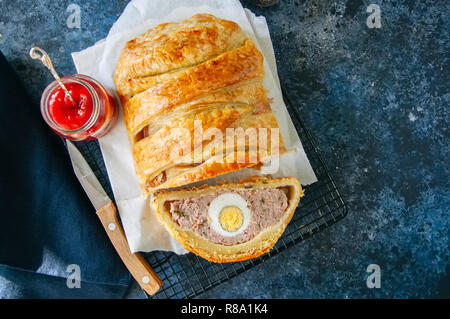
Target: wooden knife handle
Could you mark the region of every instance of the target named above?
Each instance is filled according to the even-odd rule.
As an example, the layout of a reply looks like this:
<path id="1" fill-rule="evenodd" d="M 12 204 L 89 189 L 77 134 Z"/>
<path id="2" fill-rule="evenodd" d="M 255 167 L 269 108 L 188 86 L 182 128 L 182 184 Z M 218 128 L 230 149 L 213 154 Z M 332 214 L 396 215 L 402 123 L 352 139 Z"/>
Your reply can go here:
<path id="1" fill-rule="evenodd" d="M 103 226 L 111 241 L 125 265 L 138 283 L 148 294 L 153 295 L 162 287 L 162 281 L 151 268 L 140 254 L 136 253 L 131 253 L 130 249 L 123 230 L 118 219 L 114 204 L 111 202 L 98 210 L 96 213 L 101 221 Z"/>

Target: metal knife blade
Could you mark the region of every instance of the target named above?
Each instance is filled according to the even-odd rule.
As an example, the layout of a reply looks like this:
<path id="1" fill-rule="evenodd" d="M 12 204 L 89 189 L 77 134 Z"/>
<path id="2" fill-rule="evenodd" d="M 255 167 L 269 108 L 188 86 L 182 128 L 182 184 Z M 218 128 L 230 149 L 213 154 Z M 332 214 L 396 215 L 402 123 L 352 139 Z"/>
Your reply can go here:
<path id="1" fill-rule="evenodd" d="M 66 140 L 67 146 L 71 159 L 73 168 L 76 175 L 79 181 L 84 189 L 95 209 L 98 210 L 106 205 L 112 201 L 108 196 L 95 175 L 89 165 L 85 159 L 76 147 L 68 140 Z"/>

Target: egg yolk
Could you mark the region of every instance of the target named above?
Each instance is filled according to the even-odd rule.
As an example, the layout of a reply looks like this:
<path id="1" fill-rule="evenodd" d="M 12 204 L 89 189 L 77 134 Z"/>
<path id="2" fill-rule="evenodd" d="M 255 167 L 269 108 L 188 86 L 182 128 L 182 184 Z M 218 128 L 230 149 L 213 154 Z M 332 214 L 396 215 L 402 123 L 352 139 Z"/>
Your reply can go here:
<path id="1" fill-rule="evenodd" d="M 234 232 L 236 231 L 242 226 L 244 217 L 242 211 L 237 207 L 233 206 L 229 206 L 222 209 L 219 215 L 219 220 L 221 227 L 225 230 L 229 232 Z"/>

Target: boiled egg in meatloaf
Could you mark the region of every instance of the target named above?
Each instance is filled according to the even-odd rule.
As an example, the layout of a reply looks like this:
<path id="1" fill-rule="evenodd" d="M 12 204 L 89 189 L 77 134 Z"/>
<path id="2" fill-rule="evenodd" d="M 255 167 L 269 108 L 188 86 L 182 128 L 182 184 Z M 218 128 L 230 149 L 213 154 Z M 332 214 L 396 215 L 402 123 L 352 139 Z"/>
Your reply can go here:
<path id="1" fill-rule="evenodd" d="M 228 237 L 237 235 L 243 232 L 249 225 L 251 221 L 251 211 L 248 209 L 246 200 L 239 195 L 234 193 L 224 193 L 215 198 L 210 204 L 208 212 L 210 220 L 210 226 L 214 231 L 223 236 L 227 236 Z"/>

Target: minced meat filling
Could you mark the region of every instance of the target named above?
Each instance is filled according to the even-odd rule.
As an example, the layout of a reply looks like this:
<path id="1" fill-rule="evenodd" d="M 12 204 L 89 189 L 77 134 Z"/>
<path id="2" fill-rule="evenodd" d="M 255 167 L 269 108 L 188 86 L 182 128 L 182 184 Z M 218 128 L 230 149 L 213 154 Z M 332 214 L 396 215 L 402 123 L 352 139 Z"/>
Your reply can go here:
<path id="1" fill-rule="evenodd" d="M 260 188 L 262 189 L 230 190 L 223 190 L 194 198 L 188 198 L 170 202 L 170 210 L 173 220 L 179 224 L 181 228 L 191 230 L 214 243 L 226 245 L 233 245 L 245 242 L 250 240 L 263 230 L 279 222 L 288 205 L 288 200 L 286 195 L 281 189 L 273 188 Z M 218 234 L 215 230 L 210 227 L 208 220 L 208 211 L 210 203 L 217 197 L 224 193 L 235 193 L 241 196 L 247 202 L 247 206 L 251 213 L 251 220 L 249 225 L 242 233 L 229 237 Z"/>

